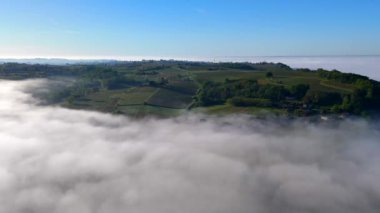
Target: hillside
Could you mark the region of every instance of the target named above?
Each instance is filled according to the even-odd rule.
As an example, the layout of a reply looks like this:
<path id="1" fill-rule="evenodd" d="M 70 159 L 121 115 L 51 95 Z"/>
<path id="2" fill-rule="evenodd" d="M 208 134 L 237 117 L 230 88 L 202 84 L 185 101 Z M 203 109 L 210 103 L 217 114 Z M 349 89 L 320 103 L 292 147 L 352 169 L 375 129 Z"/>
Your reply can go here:
<path id="1" fill-rule="evenodd" d="M 128 115 L 134 117 L 143 117 L 148 115 L 165 117 L 178 115 L 187 111 L 222 114 L 231 113 L 265 114 L 269 112 L 284 115 L 305 116 L 319 114 L 348 114 L 367 115 L 380 109 L 380 83 L 360 75 L 343 73 L 336 71 L 300 69 L 293 69 L 284 64 L 264 63 L 216 63 L 169 61 L 143 61 L 141 62 L 111 62 L 88 65 L 84 64 L 64 65 L 36 65 L 9 63 L 0 65 L 0 78 L 4 79 L 19 80 L 32 78 L 69 79 L 75 79 L 65 86 L 55 87 L 42 97 L 44 101 L 53 104 L 60 104 L 68 108 L 92 110 Z"/>

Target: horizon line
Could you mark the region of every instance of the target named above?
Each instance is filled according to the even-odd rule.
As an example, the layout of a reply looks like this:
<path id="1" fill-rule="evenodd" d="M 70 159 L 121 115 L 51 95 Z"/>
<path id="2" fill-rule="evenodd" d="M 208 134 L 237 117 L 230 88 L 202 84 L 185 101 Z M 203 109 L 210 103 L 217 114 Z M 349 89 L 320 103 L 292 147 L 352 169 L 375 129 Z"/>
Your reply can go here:
<path id="1" fill-rule="evenodd" d="M 341 57 L 380 57 L 380 54 L 363 55 L 357 54 L 359 55 L 263 55 L 241 56 L 0 56 L 0 60 L 78 60 L 78 61 L 82 60 L 89 61 L 87 60 L 93 61 L 100 60 L 98 61 L 105 60 L 124 61 L 157 60 L 214 60 L 226 58 L 259 58 L 257 57 L 270 58 L 282 57 L 284 58 L 289 57 L 287 58 L 306 57 Z"/>

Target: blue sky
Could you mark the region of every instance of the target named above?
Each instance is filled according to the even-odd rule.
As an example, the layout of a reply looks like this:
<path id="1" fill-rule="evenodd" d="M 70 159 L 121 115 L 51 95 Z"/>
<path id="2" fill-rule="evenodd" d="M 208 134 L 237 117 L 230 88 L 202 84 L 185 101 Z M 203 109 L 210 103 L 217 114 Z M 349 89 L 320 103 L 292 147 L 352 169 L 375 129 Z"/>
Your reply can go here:
<path id="1" fill-rule="evenodd" d="M 81 57 L 85 58 L 130 56 L 183 57 L 251 56 L 338 55 L 380 55 L 380 1 L 376 0 L 210 0 L 80 0 L 0 0 L 0 57 Z"/>

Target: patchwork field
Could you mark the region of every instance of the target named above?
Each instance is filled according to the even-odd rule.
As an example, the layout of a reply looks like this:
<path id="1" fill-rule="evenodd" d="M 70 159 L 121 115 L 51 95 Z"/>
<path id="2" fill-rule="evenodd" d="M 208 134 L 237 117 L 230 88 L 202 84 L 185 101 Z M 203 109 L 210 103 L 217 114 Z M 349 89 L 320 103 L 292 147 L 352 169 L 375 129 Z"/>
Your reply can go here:
<path id="1" fill-rule="evenodd" d="M 187 107 L 191 104 L 192 100 L 192 96 L 187 94 L 182 93 L 166 89 L 158 89 L 160 90 L 151 97 L 145 102 L 149 105 L 163 107 L 177 109 L 183 109 Z"/>

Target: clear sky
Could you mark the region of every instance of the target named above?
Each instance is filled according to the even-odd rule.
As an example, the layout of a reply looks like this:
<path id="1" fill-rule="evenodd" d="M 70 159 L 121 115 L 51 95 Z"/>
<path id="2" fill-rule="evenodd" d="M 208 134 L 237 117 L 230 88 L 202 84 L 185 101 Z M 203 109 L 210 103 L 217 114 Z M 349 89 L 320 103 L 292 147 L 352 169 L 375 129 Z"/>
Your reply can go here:
<path id="1" fill-rule="evenodd" d="M 0 57 L 88 57 L 92 58 L 130 56 L 184 57 L 251 56 L 338 55 L 380 55 L 380 0 L 374 0 L 0 0 Z"/>

